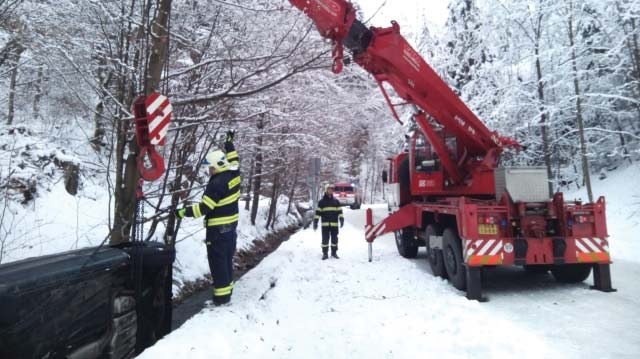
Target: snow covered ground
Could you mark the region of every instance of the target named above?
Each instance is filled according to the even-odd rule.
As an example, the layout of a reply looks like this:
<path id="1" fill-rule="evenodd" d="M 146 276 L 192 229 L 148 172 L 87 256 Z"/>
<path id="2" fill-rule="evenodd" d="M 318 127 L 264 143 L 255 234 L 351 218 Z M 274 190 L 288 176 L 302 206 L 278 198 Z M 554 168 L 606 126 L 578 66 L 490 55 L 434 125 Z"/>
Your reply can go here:
<path id="1" fill-rule="evenodd" d="M 519 269 L 497 270 L 487 276 L 486 294 L 491 298 L 487 304 L 470 301 L 441 279 L 431 277 L 423 251 L 416 260 L 403 259 L 397 254 L 392 236 L 380 237 L 374 245 L 374 262 L 368 263 L 363 235 L 364 211 L 346 211 L 347 224 L 341 234 L 339 260 L 320 261 L 319 234 L 309 229 L 298 233 L 236 284 L 232 305 L 228 307 L 205 309 L 157 344 L 143 353 L 139 358 L 231 358 L 319 358 L 398 358 L 441 356 L 446 358 L 505 357 L 545 358 L 554 357 L 576 358 L 585 357 L 636 358 L 640 350 L 637 334 L 640 330 L 640 263 L 623 261 L 613 266 L 613 277 L 618 293 L 605 293 L 589 290 L 587 283 L 576 285 L 559 285 L 549 276 L 532 276 Z M 385 209 L 377 207 L 375 216 L 382 219 Z"/>
<path id="2" fill-rule="evenodd" d="M 634 221 L 613 218 L 625 212 L 625 191 L 640 191 L 631 187 L 628 176 L 639 169 L 630 168 L 598 185 L 611 191 L 609 206 L 609 224 L 613 257 L 612 276 L 617 293 L 604 293 L 588 289 L 592 280 L 576 285 L 559 285 L 549 275 L 533 276 L 518 268 L 502 268 L 489 272 L 485 278 L 485 293 L 491 300 L 485 304 L 466 300 L 463 293 L 454 289 L 444 280 L 431 276 L 423 249 L 415 260 L 400 258 L 390 235 L 377 239 L 374 245 L 374 262 L 368 263 L 363 231 L 365 212 L 345 210 L 346 224 L 340 235 L 340 259 L 320 260 L 320 234 L 309 229 L 298 233 L 254 269 L 237 282 L 231 306 L 205 309 L 182 326 L 142 354 L 140 358 L 331 358 L 405 358 L 424 357 L 465 358 L 584 358 L 637 358 L 640 353 L 640 252 L 632 237 L 639 228 L 638 224 L 622 227 L 615 225 Z M 385 206 L 375 206 L 374 214 L 378 220 L 386 214 Z"/>

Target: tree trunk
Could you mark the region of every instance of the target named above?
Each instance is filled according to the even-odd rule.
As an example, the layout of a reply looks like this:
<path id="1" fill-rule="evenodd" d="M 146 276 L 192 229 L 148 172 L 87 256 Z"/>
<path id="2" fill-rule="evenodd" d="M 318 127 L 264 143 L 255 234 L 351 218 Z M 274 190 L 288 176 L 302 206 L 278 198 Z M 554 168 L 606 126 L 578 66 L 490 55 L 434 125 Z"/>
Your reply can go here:
<path id="1" fill-rule="evenodd" d="M 169 37 L 167 32 L 171 9 L 172 0 L 157 0 L 157 9 L 156 16 L 152 23 L 150 38 L 151 48 L 149 51 L 148 73 L 146 74 L 145 89 L 145 94 L 148 95 L 152 92 L 159 90 L 162 71 L 164 69 L 166 60 L 169 41 Z"/>
<path id="2" fill-rule="evenodd" d="M 544 160 L 547 172 L 549 197 L 553 196 L 553 186 L 551 181 L 552 177 L 552 171 L 551 156 L 548 135 L 547 110 L 546 110 L 544 94 L 544 87 L 539 50 L 542 27 L 542 16 L 539 15 L 535 35 L 535 42 L 534 46 L 536 66 L 538 98 L 540 105 L 539 110 L 541 114 L 541 119 L 540 119 L 544 156 Z"/>
<path id="3" fill-rule="evenodd" d="M 632 52 L 632 57 L 635 69 L 636 95 L 640 97 L 640 48 L 638 44 L 638 32 L 636 26 L 635 18 L 631 17 L 630 21 L 632 28 L 632 41 L 630 47 L 630 52 Z M 640 121 L 640 105 L 636 104 L 636 109 L 638 113 L 638 118 Z"/>
<path id="4" fill-rule="evenodd" d="M 64 171 L 64 182 L 66 191 L 70 194 L 74 196 L 77 194 L 80 183 L 79 178 L 79 165 L 75 163 L 71 162 L 66 162 L 62 164 Z"/>
<path id="5" fill-rule="evenodd" d="M 33 116 L 34 120 L 38 119 L 40 115 L 39 112 L 40 108 L 40 104 L 43 93 L 42 87 L 42 83 L 44 78 L 44 66 L 38 66 L 38 75 L 37 80 L 35 86 L 35 93 L 33 105 Z"/>
<path id="6" fill-rule="evenodd" d="M 136 194 L 138 180 L 140 175 L 137 166 L 136 157 L 139 150 L 134 136 L 130 136 L 131 122 L 122 120 L 118 135 L 117 156 L 117 161 L 121 163 L 125 146 L 129 147 L 128 155 L 124 163 L 116 168 L 116 200 L 114 226 L 111 240 L 113 244 L 129 241 L 135 220 Z M 171 5 L 171 0 L 158 0 L 156 16 L 152 22 L 151 29 L 152 33 L 148 34 L 150 43 L 147 73 L 145 74 L 144 92 L 148 95 L 159 87 L 162 71 L 164 67 L 168 45 L 167 31 Z M 127 82 L 126 90 L 127 100 L 120 103 L 131 104 L 133 100 L 134 89 L 131 82 Z M 140 53 L 138 49 L 133 62 L 136 66 L 140 59 Z"/>
<path id="7" fill-rule="evenodd" d="M 631 164 L 633 163 L 633 162 L 630 155 L 626 145 L 626 141 L 623 132 L 623 130 L 618 118 L 616 116 L 615 121 L 616 125 L 619 132 L 619 138 L 620 142 L 623 152 L 624 158 L 628 159 Z"/>
<path id="8" fill-rule="evenodd" d="M 108 93 L 104 89 L 108 88 L 114 73 L 110 73 L 106 77 L 103 69 L 98 69 L 98 80 L 103 90 L 101 99 L 96 106 L 94 117 L 94 133 L 92 139 L 90 140 L 91 144 L 95 151 L 99 151 L 104 144 L 103 140 L 106 133 L 104 125 L 104 102 L 108 97 Z M 107 64 L 105 59 L 100 59 L 100 66 L 106 66 Z"/>
<path id="9" fill-rule="evenodd" d="M 251 224 L 255 226 L 259 202 L 259 198 L 261 187 L 263 158 L 262 151 L 263 138 L 262 134 L 262 130 L 264 127 L 263 118 L 264 117 L 260 116 L 257 127 L 260 133 L 258 137 L 256 149 L 256 154 L 254 162 L 254 177 L 253 194 L 251 212 Z"/>
<path id="10" fill-rule="evenodd" d="M 136 160 L 136 155 L 138 151 L 137 145 L 135 139 L 132 135 L 132 122 L 125 119 L 127 115 L 121 107 L 118 111 L 117 128 L 116 161 L 115 203 L 114 212 L 114 226 L 111 238 L 111 243 L 116 244 L 129 241 L 135 218 L 135 208 L 136 200 L 135 196 L 137 183 L 139 176 Z M 120 77 L 118 94 L 119 96 L 119 103 L 124 104 L 131 105 L 133 101 L 134 91 L 134 84 L 131 78 L 125 75 Z M 135 49 L 133 64 L 137 68 L 140 58 L 140 49 Z M 129 51 L 128 43 L 124 50 Z"/>
<path id="11" fill-rule="evenodd" d="M 569 2 L 570 10 L 568 21 L 569 26 L 568 30 L 571 49 L 571 55 L 574 89 L 576 97 L 576 118 L 579 131 L 580 147 L 580 151 L 582 162 L 582 167 L 585 184 L 588 194 L 589 202 L 593 203 L 593 196 L 590 177 L 589 162 L 588 164 L 586 144 L 584 133 L 584 126 L 582 112 L 581 95 L 579 83 L 575 46 L 573 26 L 573 4 L 572 1 Z"/>
<path id="12" fill-rule="evenodd" d="M 16 86 L 18 71 L 18 67 L 22 52 L 25 50 L 20 44 L 17 44 L 14 50 L 12 63 L 9 64 L 13 66 L 11 70 L 10 78 L 10 82 L 8 102 L 8 106 L 7 125 L 12 125 L 14 118 L 14 113 Z"/>
<path id="13" fill-rule="evenodd" d="M 638 43 L 635 19 L 633 17 L 627 21 L 631 27 L 631 32 L 627 28 L 627 22 L 624 18 L 625 9 L 622 8 L 619 1 L 617 1 L 616 5 L 618 12 L 618 20 L 620 23 L 625 36 L 625 42 L 633 69 L 631 72 L 630 76 L 635 84 L 636 97 L 640 97 L 640 51 Z M 640 119 L 640 105 L 634 104 L 635 109 L 638 114 L 638 119 Z M 637 134 L 638 132 L 634 123 L 639 121 L 632 121 L 631 124 Z"/>
<path id="14" fill-rule="evenodd" d="M 251 198 L 253 173 L 254 169 L 254 159 L 251 160 L 249 175 L 247 179 L 248 179 L 247 189 L 246 192 L 247 194 L 244 207 L 245 211 L 249 211 L 250 208 Z"/>
<path id="15" fill-rule="evenodd" d="M 286 214 L 291 214 L 292 203 L 294 202 L 295 190 L 298 184 L 299 172 L 299 162 L 297 161 L 295 162 L 294 173 L 294 179 L 293 179 L 289 194 L 289 200 Z"/>
<path id="16" fill-rule="evenodd" d="M 268 212 L 266 225 L 265 228 L 273 228 L 275 224 L 276 217 L 277 211 L 277 206 L 280 183 L 280 171 L 276 171 L 273 182 L 269 208 Z"/>
<path id="17" fill-rule="evenodd" d="M 636 78 L 638 91 L 640 92 L 640 51 L 638 43 L 638 32 L 636 26 L 635 19 L 632 17 L 630 21 L 632 28 L 632 48 L 631 50 L 633 54 L 634 63 L 636 71 Z"/>
<path id="18" fill-rule="evenodd" d="M 125 177 L 128 173 L 125 168 L 127 162 L 132 157 L 124 158 L 126 151 L 130 134 L 131 121 L 125 120 L 126 114 L 123 108 L 118 107 L 116 111 L 115 126 L 115 155 L 114 212 L 114 218 L 113 227 L 111 233 L 110 244 L 117 244 L 129 241 L 129 236 L 133 214 L 131 202 L 132 198 L 127 195 L 132 191 L 126 187 L 129 182 Z M 131 56 L 134 69 L 138 67 L 139 51 L 138 48 L 132 56 L 132 47 L 130 42 L 135 40 L 135 33 L 133 29 L 133 25 L 130 21 L 127 28 L 119 38 L 117 50 L 117 58 L 121 61 L 127 63 Z M 115 96 L 119 104 L 126 106 L 132 103 L 131 79 L 128 74 L 121 72 L 116 74 L 116 81 L 115 85 L 116 91 Z"/>
<path id="19" fill-rule="evenodd" d="M 560 190 L 560 188 L 559 187 L 563 185 L 562 182 L 567 182 L 563 180 L 562 180 L 560 176 L 561 170 L 561 159 L 556 156 L 556 177 L 555 175 L 556 182 L 558 189 L 559 192 Z M 565 184 L 568 188 L 568 184 L 569 183 Z"/>
<path id="20" fill-rule="evenodd" d="M 95 151 L 100 151 L 101 147 L 103 144 L 102 139 L 104 138 L 105 132 L 104 126 L 102 124 L 102 120 L 104 113 L 104 105 L 102 100 L 96 106 L 95 110 L 94 119 L 94 132 L 93 136 L 90 141 L 91 145 Z"/>
<path id="21" fill-rule="evenodd" d="M 251 215 L 251 224 L 255 226 L 259 203 L 260 191 L 261 187 L 262 171 L 262 152 L 257 152 L 255 162 L 256 162 L 255 167 L 254 181 L 252 198 Z"/>
<path id="22" fill-rule="evenodd" d="M 116 205 L 115 209 L 116 213 L 114 220 L 114 232 L 111 239 L 112 244 L 116 244 L 129 241 L 131 232 L 135 218 L 136 196 L 136 186 L 139 175 L 137 168 L 136 158 L 135 154 L 129 154 L 122 164 L 121 177 L 117 178 L 116 185 Z M 132 147 L 131 142 L 128 147 Z M 122 147 L 126 147 L 123 143 Z"/>
<path id="23" fill-rule="evenodd" d="M 176 173 L 171 187 L 174 193 L 171 196 L 171 203 L 170 207 L 172 210 L 177 209 L 181 199 L 186 197 L 185 192 L 180 192 L 183 188 L 181 180 L 184 172 L 184 166 L 180 166 L 176 169 Z M 175 238 L 179 229 L 179 223 L 175 215 L 169 215 L 167 221 L 164 237 L 164 242 L 172 248 L 175 246 Z M 181 151 L 176 149 L 175 144 L 177 137 L 174 137 L 174 151 L 177 162 L 184 164 L 187 156 Z"/>
<path id="24" fill-rule="evenodd" d="M 369 203 L 374 203 L 375 198 L 375 194 L 377 190 L 378 180 L 379 180 L 379 176 L 375 175 L 378 173 L 378 161 L 376 161 L 374 156 L 374 162 L 372 168 L 372 175 L 371 173 L 372 179 L 372 189 L 370 198 Z"/>
<path id="25" fill-rule="evenodd" d="M 362 189 L 363 201 L 367 202 L 366 201 L 366 197 L 368 192 L 369 179 L 370 175 L 370 168 L 371 167 L 369 163 L 369 157 L 368 153 L 365 159 L 365 163 L 367 164 L 366 175 L 365 173 L 364 184 Z"/>

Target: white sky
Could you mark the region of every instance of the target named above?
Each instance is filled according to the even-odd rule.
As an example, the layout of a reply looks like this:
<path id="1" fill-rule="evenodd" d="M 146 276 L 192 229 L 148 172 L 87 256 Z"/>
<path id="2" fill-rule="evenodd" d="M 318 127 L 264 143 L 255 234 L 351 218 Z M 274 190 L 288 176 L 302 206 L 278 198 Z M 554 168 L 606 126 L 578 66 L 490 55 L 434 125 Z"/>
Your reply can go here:
<path id="1" fill-rule="evenodd" d="M 443 27 L 447 17 L 448 12 L 447 7 L 449 0 L 355 0 L 354 2 L 360 3 L 366 17 L 362 21 L 369 19 L 382 4 L 387 2 L 376 15 L 368 24 L 369 26 L 384 27 L 389 26 L 391 20 L 396 20 L 401 26 L 402 32 L 406 34 L 407 30 L 412 32 L 419 29 L 418 24 L 425 18 L 432 33 L 437 32 Z"/>

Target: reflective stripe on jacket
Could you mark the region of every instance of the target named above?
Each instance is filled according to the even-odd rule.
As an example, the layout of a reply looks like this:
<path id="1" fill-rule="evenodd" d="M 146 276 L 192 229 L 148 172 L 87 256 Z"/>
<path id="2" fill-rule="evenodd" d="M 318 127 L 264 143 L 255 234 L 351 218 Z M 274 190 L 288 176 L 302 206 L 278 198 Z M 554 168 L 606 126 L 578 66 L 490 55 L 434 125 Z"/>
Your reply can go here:
<path id="1" fill-rule="evenodd" d="M 316 222 L 321 219 L 322 221 L 322 226 L 327 227 L 338 227 L 340 221 L 343 217 L 343 212 L 339 202 L 336 198 L 330 197 L 325 194 L 319 202 L 315 213 L 314 220 Z"/>

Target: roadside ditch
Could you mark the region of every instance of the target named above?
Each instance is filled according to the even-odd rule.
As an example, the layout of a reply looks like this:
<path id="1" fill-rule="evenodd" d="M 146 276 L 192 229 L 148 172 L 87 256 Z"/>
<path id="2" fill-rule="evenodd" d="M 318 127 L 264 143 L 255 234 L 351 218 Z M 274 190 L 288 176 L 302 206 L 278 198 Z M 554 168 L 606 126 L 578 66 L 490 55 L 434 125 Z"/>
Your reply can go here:
<path id="1" fill-rule="evenodd" d="M 193 282 L 185 283 L 181 291 L 176 298 L 173 299 L 172 330 L 175 330 L 190 318 L 202 310 L 204 303 L 212 297 L 212 280 L 209 274 L 204 278 L 200 279 Z M 294 233 L 303 228 L 300 224 L 291 226 L 268 235 L 264 240 L 256 240 L 251 248 L 247 250 L 241 250 L 236 253 L 234 261 L 234 279 L 236 281 L 249 271 L 254 268 L 267 256 L 277 250 L 281 243 L 288 240 Z"/>

